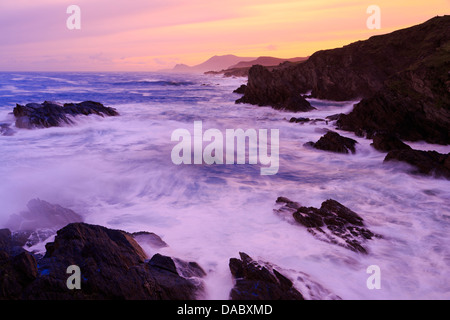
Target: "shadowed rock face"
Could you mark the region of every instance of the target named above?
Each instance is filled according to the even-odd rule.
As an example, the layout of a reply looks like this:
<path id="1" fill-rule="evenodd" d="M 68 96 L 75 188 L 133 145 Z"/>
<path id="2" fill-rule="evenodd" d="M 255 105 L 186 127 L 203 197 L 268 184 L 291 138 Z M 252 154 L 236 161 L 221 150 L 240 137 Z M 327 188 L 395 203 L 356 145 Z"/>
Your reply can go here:
<path id="1" fill-rule="evenodd" d="M 238 102 L 272 106 L 279 109 L 290 109 L 285 106 L 296 106 L 297 111 L 307 111 L 299 101 L 302 95 L 310 91 L 313 98 L 342 101 L 362 99 L 350 114 L 341 116 L 337 124 L 342 129 L 352 131 L 372 137 L 376 132 L 385 131 L 397 134 L 399 138 L 412 141 L 423 140 L 433 143 L 446 144 L 450 143 L 450 62 L 450 16 L 435 17 L 422 24 L 385 35 L 376 36 L 364 41 L 359 41 L 337 49 L 319 51 L 315 53 L 305 62 L 294 64 L 285 64 L 271 69 L 260 66 L 253 66 L 249 71 L 248 83 L 243 96 Z"/>
<path id="2" fill-rule="evenodd" d="M 29 129 L 36 128 L 43 128 L 74 124 L 70 117 L 95 114 L 103 117 L 106 116 L 115 116 L 119 115 L 115 109 L 108 107 L 106 107 L 100 103 L 91 101 L 87 101 L 79 103 L 68 103 L 63 105 L 53 102 L 46 101 L 42 104 L 32 103 L 26 104 L 25 106 L 17 104 L 13 111 L 13 113 L 16 119 L 16 127 Z"/>
<path id="3" fill-rule="evenodd" d="M 274 269 L 270 270 L 265 266 L 259 264 L 246 254 L 241 252 L 240 255 L 241 259 L 231 258 L 229 264 L 231 272 L 236 282 L 234 287 L 230 293 L 231 300 L 304 300 L 302 294 L 293 287 L 293 282 Z"/>
<path id="4" fill-rule="evenodd" d="M 0 230 L 0 261 L 1 269 L 0 285 L 0 299 L 123 299 L 154 300 L 165 299 L 169 300 L 188 299 L 194 299 L 203 292 L 203 285 L 200 279 L 205 273 L 198 264 L 177 260 L 156 253 L 147 263 L 145 253 L 129 233 L 119 230 L 114 230 L 103 227 L 81 223 L 73 223 L 59 230 L 54 242 L 47 243 L 46 247 L 47 251 L 44 257 L 36 262 L 35 257 L 24 250 L 19 250 L 15 247 L 10 232 L 6 229 Z M 81 271 L 81 290 L 68 290 L 66 283 L 67 279 L 70 275 L 66 274 L 67 267 L 71 265 L 78 265 Z M 176 265 L 181 265 L 184 274 L 189 274 L 189 278 L 180 275 Z"/>
<path id="5" fill-rule="evenodd" d="M 231 258 L 229 262 L 230 270 L 235 280 L 235 284 L 230 293 L 230 299 L 235 300 L 340 300 L 341 298 L 328 290 L 306 273 L 300 271 L 288 270 L 276 266 L 269 262 L 260 261 L 256 261 L 245 253 L 239 252 L 240 259 Z"/>
<path id="6" fill-rule="evenodd" d="M 398 161 L 405 162 L 413 166 L 412 173 L 429 175 L 438 178 L 443 178 L 450 179 L 450 154 L 441 154 L 435 151 L 425 151 L 410 149 L 398 149 L 389 151 L 384 160 L 385 162 Z"/>
<path id="7" fill-rule="evenodd" d="M 365 246 L 366 241 L 375 238 L 380 238 L 381 236 L 373 233 L 364 225 L 363 220 L 358 214 L 332 199 L 323 202 L 319 209 L 311 207 L 304 207 L 295 202 L 283 197 L 279 197 L 276 202 L 283 206 L 275 211 L 281 214 L 291 214 L 296 222 L 305 227 L 313 236 L 319 240 L 344 247 L 353 251 L 367 254 L 368 252 Z"/>
<path id="8" fill-rule="evenodd" d="M 305 145 L 311 146 L 317 149 L 321 150 L 334 152 L 348 154 L 349 152 L 354 153 L 356 152 L 355 147 L 357 141 L 349 138 L 344 137 L 333 131 L 329 131 L 323 136 L 315 143 L 310 142 Z"/>

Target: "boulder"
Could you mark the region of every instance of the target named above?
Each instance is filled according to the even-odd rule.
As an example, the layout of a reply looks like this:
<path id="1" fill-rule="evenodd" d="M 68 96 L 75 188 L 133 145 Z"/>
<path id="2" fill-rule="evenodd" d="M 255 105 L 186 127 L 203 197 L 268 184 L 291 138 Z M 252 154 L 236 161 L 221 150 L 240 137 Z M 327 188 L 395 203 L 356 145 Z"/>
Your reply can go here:
<path id="1" fill-rule="evenodd" d="M 106 116 L 115 116 L 119 115 L 115 109 L 110 107 L 106 107 L 100 103 L 92 101 L 86 101 L 79 103 L 67 103 L 63 105 L 53 102 L 46 101 L 41 104 L 33 103 L 29 103 L 25 105 L 21 105 L 17 104 L 13 111 L 13 113 L 16 119 L 16 127 L 28 129 L 37 128 L 41 128 L 56 127 L 64 125 L 69 125 L 73 124 L 72 116 L 87 115 L 95 114 L 103 117 Z"/>
<path id="2" fill-rule="evenodd" d="M 395 135 L 387 133 L 377 133 L 373 138 L 373 142 L 371 145 L 376 149 L 382 152 L 388 152 L 394 150 L 404 150 L 411 149 L 411 147 L 404 143 L 397 137 Z"/>
<path id="3" fill-rule="evenodd" d="M 260 264 L 243 252 L 239 253 L 241 259 L 231 258 L 229 264 L 230 270 L 236 283 L 230 293 L 230 300 L 304 300 L 303 296 L 298 290 L 294 288 L 291 280 L 274 269 L 270 270 L 267 266 Z"/>
<path id="4" fill-rule="evenodd" d="M 358 214 L 336 201 L 331 199 L 323 202 L 319 209 L 312 207 L 304 207 L 284 197 L 279 197 L 276 202 L 282 206 L 275 211 L 281 214 L 291 213 L 297 223 L 305 227 L 317 239 L 328 243 L 335 244 L 356 252 L 367 254 L 368 252 L 365 246 L 366 242 L 374 238 L 381 238 L 381 236 L 374 233 L 365 226 L 363 220 Z"/>
<path id="5" fill-rule="evenodd" d="M 120 299 L 141 300 L 193 300 L 203 293 L 203 287 L 200 277 L 186 278 L 180 275 L 172 258 L 156 254 L 148 262 L 142 249 L 129 233 L 119 230 L 110 229 L 100 226 L 81 223 L 72 223 L 58 231 L 54 242 L 46 243 L 46 255 L 36 263 L 37 270 L 35 279 L 26 285 L 20 294 L 20 299 L 58 299 L 69 300 L 73 299 L 88 300 Z M 79 266 L 81 273 L 81 289 L 68 289 L 66 282 L 70 274 L 66 273 L 67 268 L 72 265 Z M 192 273 L 199 274 L 196 268 Z M 187 266 L 191 265 L 186 261 Z"/>
<path id="6" fill-rule="evenodd" d="M 404 162 L 409 164 L 414 167 L 410 172 L 414 174 L 421 174 L 433 176 L 437 178 L 443 178 L 450 179 L 450 153 L 446 154 L 442 154 L 435 151 L 426 151 L 416 150 L 409 148 L 401 149 L 391 150 L 386 156 L 384 160 L 385 162 L 398 161 Z"/>
<path id="7" fill-rule="evenodd" d="M 333 131 L 328 131 L 325 135 L 320 138 L 316 143 L 312 142 L 307 143 L 306 145 L 321 150 L 347 154 L 350 152 L 354 153 L 356 152 L 355 147 L 357 141 L 353 140 L 354 139 L 344 137 Z"/>

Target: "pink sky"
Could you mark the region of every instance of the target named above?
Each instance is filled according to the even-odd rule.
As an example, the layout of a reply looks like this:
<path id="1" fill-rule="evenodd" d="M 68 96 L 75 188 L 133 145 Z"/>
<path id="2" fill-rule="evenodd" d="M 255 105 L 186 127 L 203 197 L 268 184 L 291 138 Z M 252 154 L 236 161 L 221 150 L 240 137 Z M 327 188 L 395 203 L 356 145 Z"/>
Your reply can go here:
<path id="1" fill-rule="evenodd" d="M 173 67 L 177 62 L 192 65 L 200 63 L 214 55 L 231 54 L 242 56 L 273 56 L 285 58 L 307 56 L 318 50 L 338 47 L 357 40 L 363 40 L 373 35 L 386 33 L 426 21 L 434 16 L 449 13 L 450 0 L 368 1 L 344 0 L 306 0 L 302 1 L 276 0 L 127 0 L 0 0 L 0 71 L 149 71 Z M 366 10 L 369 5 L 378 5 L 381 10 L 381 30 L 369 30 L 366 26 L 367 15 Z M 67 7 L 74 4 L 81 8 L 81 30 L 67 30 L 66 21 L 69 16 L 66 12 Z"/>

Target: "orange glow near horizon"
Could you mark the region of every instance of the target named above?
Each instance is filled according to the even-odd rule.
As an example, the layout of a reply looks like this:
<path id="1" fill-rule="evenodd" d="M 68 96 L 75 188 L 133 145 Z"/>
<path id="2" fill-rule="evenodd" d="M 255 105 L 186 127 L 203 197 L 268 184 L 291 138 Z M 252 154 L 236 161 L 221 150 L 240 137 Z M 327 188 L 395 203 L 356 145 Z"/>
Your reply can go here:
<path id="1" fill-rule="evenodd" d="M 318 50 L 340 47 L 349 43 L 424 22 L 434 16 L 447 14 L 450 7 L 450 0 L 410 1 L 395 1 L 380 0 L 373 2 L 350 0 L 311 0 L 301 1 L 251 0 L 243 1 L 157 0 L 109 1 L 105 0 L 89 1 L 44 0 L 38 2 L 30 0 L 2 0 L 0 7 L 0 22 L 3 31 L 0 35 L 0 70 L 31 71 L 151 71 L 170 68 L 179 63 L 190 65 L 199 64 L 214 55 L 234 54 L 240 56 L 271 56 L 285 58 L 308 56 Z M 66 26 L 66 8 L 74 2 L 81 8 L 81 30 L 68 30 Z M 367 7 L 374 4 L 381 8 L 381 30 L 370 30 L 366 27 Z"/>

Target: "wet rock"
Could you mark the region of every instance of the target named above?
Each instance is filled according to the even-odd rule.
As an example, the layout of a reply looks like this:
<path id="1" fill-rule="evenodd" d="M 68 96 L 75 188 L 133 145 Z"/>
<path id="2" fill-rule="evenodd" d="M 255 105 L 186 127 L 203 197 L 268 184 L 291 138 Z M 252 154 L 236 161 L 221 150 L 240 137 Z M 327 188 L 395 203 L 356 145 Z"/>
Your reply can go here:
<path id="1" fill-rule="evenodd" d="M 255 65 L 249 69 L 249 79 L 244 96 L 236 101 L 236 103 L 248 103 L 261 106 L 270 106 L 276 109 L 297 112 L 303 112 L 315 109 L 299 92 L 293 93 L 292 83 L 286 82 L 275 90 L 267 90 L 265 82 L 267 79 L 271 77 L 271 72 L 266 68 L 260 65 Z"/>
<path id="2" fill-rule="evenodd" d="M 235 280 L 235 284 L 230 293 L 230 299 L 235 300 L 304 300 L 303 296 L 298 290 L 294 288 L 291 280 L 274 269 L 270 270 L 267 266 L 259 264 L 246 254 L 241 252 L 239 257 L 242 259 L 231 258 L 229 262 L 230 270 Z"/>
<path id="3" fill-rule="evenodd" d="M 372 146 L 376 149 L 383 152 L 388 152 L 394 150 L 400 150 L 411 149 L 411 147 L 404 143 L 398 138 L 395 135 L 387 133 L 378 133 L 373 137 L 373 141 Z"/>
<path id="4" fill-rule="evenodd" d="M 407 163 L 414 167 L 410 173 L 429 175 L 438 178 L 443 178 L 450 179 L 450 153 L 446 154 L 442 154 L 435 151 L 422 151 L 409 148 L 401 150 L 391 150 L 386 156 L 384 160 L 386 162 L 395 161 L 399 161 Z"/>
<path id="5" fill-rule="evenodd" d="M 114 230 L 99 226 L 82 223 L 72 223 L 59 230 L 54 242 L 47 243 L 46 247 L 47 251 L 43 258 L 34 263 L 34 274 L 25 262 L 30 260 L 31 266 L 33 256 L 26 253 L 20 259 L 20 263 L 28 267 L 20 269 L 16 263 L 15 268 L 28 276 L 29 281 L 22 286 L 16 286 L 20 289 L 13 294 L 6 293 L 3 297 L 7 299 L 61 299 L 65 300 L 76 299 L 88 300 L 107 299 L 157 300 L 161 299 L 174 300 L 182 299 L 191 300 L 196 298 L 203 293 L 203 285 L 197 269 L 192 267 L 192 278 L 185 278 L 178 273 L 175 262 L 172 258 L 156 254 L 147 262 L 145 253 L 129 233 L 119 230 Z M 81 272 L 81 290 L 68 290 L 66 283 L 69 276 L 66 271 L 69 265 L 77 265 Z M 186 266 L 192 266 L 196 264 L 180 260 Z M 4 242 L 4 237 L 0 237 L 0 243 Z"/>
<path id="6" fill-rule="evenodd" d="M 241 85 L 241 86 L 233 91 L 233 93 L 244 94 L 247 87 L 246 85 Z"/>
<path id="7" fill-rule="evenodd" d="M 283 205 L 274 211 L 281 214 L 291 213 L 295 221 L 306 228 L 317 239 L 325 242 L 341 246 L 356 252 L 367 254 L 368 252 L 365 246 L 366 241 L 375 238 L 380 238 L 381 236 L 376 234 L 371 231 L 364 225 L 363 220 L 358 214 L 332 199 L 323 202 L 319 209 L 311 207 L 304 207 L 286 198 L 278 198 L 277 203 Z"/>
<path id="8" fill-rule="evenodd" d="M 320 138 L 316 143 L 312 142 L 307 143 L 306 145 L 321 150 L 347 154 L 350 152 L 355 153 L 355 146 L 357 141 L 349 138 L 343 137 L 337 133 L 332 131 L 328 131 L 325 135 Z"/>
<path id="9" fill-rule="evenodd" d="M 303 123 L 311 121 L 311 119 L 309 118 L 300 117 L 298 118 L 292 117 L 289 122 L 294 123 Z"/>
<path id="10" fill-rule="evenodd" d="M 114 108 L 106 107 L 100 103 L 92 101 L 86 101 L 79 103 L 67 103 L 63 105 L 53 102 L 45 101 L 43 104 L 31 103 L 24 105 L 17 104 L 13 111 L 13 113 L 16 119 L 16 127 L 29 129 L 36 128 L 41 128 L 56 127 L 64 125 L 70 125 L 74 123 L 71 117 L 82 115 L 88 115 L 95 114 L 103 117 L 106 116 L 117 116 L 118 112 Z"/>
<path id="11" fill-rule="evenodd" d="M 21 298 L 23 289 L 29 285 L 37 276 L 37 272 L 36 261 L 33 255 L 19 247 L 17 245 L 13 239 L 10 229 L 0 229 L 0 300 L 7 299 L 13 300 Z"/>

